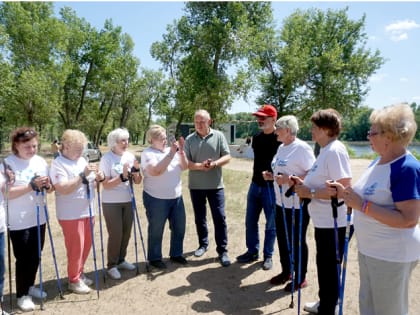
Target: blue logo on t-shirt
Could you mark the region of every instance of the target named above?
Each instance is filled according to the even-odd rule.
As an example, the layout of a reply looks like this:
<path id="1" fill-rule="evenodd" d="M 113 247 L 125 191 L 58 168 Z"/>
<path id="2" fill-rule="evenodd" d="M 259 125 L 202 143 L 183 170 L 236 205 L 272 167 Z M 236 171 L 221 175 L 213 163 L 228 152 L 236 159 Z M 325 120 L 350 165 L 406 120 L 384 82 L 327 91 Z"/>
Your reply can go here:
<path id="1" fill-rule="evenodd" d="M 375 191 L 378 185 L 378 183 L 376 182 L 371 185 L 365 188 L 364 193 L 365 196 L 370 196 L 375 194 Z"/>

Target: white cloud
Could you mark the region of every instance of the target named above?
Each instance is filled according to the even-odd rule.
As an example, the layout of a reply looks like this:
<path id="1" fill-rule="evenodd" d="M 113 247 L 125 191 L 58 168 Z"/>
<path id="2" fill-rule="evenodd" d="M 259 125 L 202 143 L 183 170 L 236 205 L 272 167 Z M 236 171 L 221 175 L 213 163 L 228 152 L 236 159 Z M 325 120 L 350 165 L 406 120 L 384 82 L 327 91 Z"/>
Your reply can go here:
<path id="1" fill-rule="evenodd" d="M 388 78 L 388 74 L 384 73 L 380 73 L 378 74 L 374 74 L 370 77 L 369 81 L 372 82 L 379 82 L 383 81 L 387 76 Z"/>
<path id="2" fill-rule="evenodd" d="M 416 102 L 420 101 L 420 96 L 415 96 L 411 98 L 413 99 L 412 100 L 415 102 Z"/>
<path id="3" fill-rule="evenodd" d="M 401 82 L 408 82 L 409 81 L 408 78 L 404 77 L 402 77 L 398 80 Z"/>
<path id="4" fill-rule="evenodd" d="M 420 27 L 419 23 L 418 25 L 414 20 L 403 20 L 401 21 L 397 21 L 388 25 L 385 27 L 385 31 L 390 37 L 392 41 L 398 41 L 407 40 L 408 38 L 408 32 L 412 30 Z"/>

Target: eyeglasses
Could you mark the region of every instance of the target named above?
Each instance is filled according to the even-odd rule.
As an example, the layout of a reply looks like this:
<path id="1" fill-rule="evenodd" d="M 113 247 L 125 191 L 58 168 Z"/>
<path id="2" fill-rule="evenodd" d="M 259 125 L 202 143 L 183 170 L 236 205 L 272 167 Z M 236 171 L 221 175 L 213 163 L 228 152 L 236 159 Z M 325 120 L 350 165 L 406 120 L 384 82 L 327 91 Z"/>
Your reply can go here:
<path id="1" fill-rule="evenodd" d="M 367 133 L 368 138 L 369 137 L 373 137 L 381 133 L 381 132 L 369 130 Z"/>

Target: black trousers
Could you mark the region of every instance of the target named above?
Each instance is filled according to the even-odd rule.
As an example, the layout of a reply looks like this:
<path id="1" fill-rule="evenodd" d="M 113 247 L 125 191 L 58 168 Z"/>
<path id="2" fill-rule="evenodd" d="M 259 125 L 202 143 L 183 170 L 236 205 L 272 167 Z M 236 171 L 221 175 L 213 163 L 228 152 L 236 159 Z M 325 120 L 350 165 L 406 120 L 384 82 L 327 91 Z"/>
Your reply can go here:
<path id="1" fill-rule="evenodd" d="M 337 260 L 334 228 L 315 228 L 316 256 L 317 271 L 318 279 L 320 304 L 318 310 L 318 314 L 323 315 L 334 315 L 336 306 L 338 301 L 339 291 L 339 277 L 337 267 Z M 339 261 L 342 262 L 346 227 L 338 227 L 339 251 Z M 350 238 L 353 233 L 353 226 L 351 226 Z"/>
<path id="2" fill-rule="evenodd" d="M 13 247 L 14 255 L 16 259 L 15 265 L 16 287 L 16 297 L 19 298 L 24 295 L 28 295 L 29 288 L 34 285 L 37 271 L 39 265 L 38 244 L 37 225 L 26 229 L 10 231 L 10 236 Z M 45 235 L 45 224 L 40 226 L 41 231 L 41 251 L 44 245 Z"/>
<path id="3" fill-rule="evenodd" d="M 282 268 L 282 273 L 286 273 L 290 271 L 290 265 L 289 250 L 287 244 L 286 233 L 282 208 L 276 204 L 276 228 L 277 240 L 280 256 L 280 261 Z M 308 213 L 307 207 L 302 207 L 302 221 L 301 254 L 301 283 L 305 279 L 307 271 L 308 259 L 308 248 L 306 240 L 306 235 L 310 217 Z M 300 209 L 295 209 L 294 214 L 295 219 L 294 234 L 294 278 L 297 283 L 297 276 L 299 257 L 299 229 Z M 288 208 L 285 208 L 286 220 L 289 245 L 291 251 L 292 219 L 292 210 Z"/>

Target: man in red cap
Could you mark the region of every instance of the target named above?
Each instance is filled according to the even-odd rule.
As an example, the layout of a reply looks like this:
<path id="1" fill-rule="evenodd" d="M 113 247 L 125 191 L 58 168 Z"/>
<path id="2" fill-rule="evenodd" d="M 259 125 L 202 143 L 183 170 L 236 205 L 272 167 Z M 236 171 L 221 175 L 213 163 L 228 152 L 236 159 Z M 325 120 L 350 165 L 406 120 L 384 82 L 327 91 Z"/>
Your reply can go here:
<path id="1" fill-rule="evenodd" d="M 271 163 L 274 155 L 276 154 L 279 143 L 275 134 L 275 124 L 277 117 L 277 112 L 275 107 L 271 105 L 264 105 L 256 112 L 252 114 L 256 117 L 259 128 L 262 131 L 253 136 L 252 147 L 254 154 L 253 174 L 252 179 L 247 196 L 247 203 L 245 225 L 246 223 L 246 241 L 247 251 L 236 258 L 239 263 L 249 263 L 258 260 L 259 256 L 259 242 L 258 219 L 263 209 L 266 218 L 265 235 L 263 252 L 264 256 L 263 269 L 268 270 L 272 268 L 272 258 L 276 236 L 275 217 L 275 198 L 273 186 L 273 182 L 266 182 L 261 174 L 265 171 L 271 171 Z"/>

